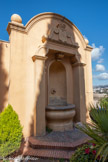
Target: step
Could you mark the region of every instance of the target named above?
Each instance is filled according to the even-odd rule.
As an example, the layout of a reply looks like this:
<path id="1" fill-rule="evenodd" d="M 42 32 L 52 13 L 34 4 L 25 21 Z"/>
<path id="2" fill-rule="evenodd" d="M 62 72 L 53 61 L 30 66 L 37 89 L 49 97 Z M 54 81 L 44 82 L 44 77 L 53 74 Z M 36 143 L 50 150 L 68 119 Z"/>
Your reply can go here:
<path id="1" fill-rule="evenodd" d="M 64 150 L 66 151 L 62 150 L 59 150 L 55 149 L 57 150 L 53 149 L 55 150 L 51 149 L 34 149 L 30 147 L 28 147 L 25 149 L 24 150 L 23 156 L 28 156 L 40 158 L 49 158 L 60 159 L 61 158 L 66 159 L 70 159 L 71 157 L 74 153 L 74 151 L 66 150 L 68 151 Z"/>
<path id="2" fill-rule="evenodd" d="M 88 142 L 89 139 L 90 141 L 90 138 L 88 137 L 81 139 L 78 140 L 70 143 L 71 142 L 54 142 L 44 141 L 37 139 L 34 137 L 29 137 L 28 142 L 29 142 L 29 146 L 32 148 L 36 149 L 36 148 L 40 149 L 38 148 L 49 149 L 55 149 L 70 150 L 68 149 L 74 150 L 78 147 L 79 147 L 84 144 Z"/>
<path id="3" fill-rule="evenodd" d="M 35 137 L 33 136 L 29 137 L 25 145 L 23 153 L 24 156 L 28 156 L 40 158 L 45 158 L 50 159 L 48 158 L 58 159 L 62 158 L 68 160 L 71 158 L 72 154 L 74 154 L 75 150 L 79 147 L 88 142 L 91 138 L 79 131 L 80 130 L 75 129 L 71 131 L 66 131 L 62 133 L 63 132 L 52 132 L 43 136 Z"/>

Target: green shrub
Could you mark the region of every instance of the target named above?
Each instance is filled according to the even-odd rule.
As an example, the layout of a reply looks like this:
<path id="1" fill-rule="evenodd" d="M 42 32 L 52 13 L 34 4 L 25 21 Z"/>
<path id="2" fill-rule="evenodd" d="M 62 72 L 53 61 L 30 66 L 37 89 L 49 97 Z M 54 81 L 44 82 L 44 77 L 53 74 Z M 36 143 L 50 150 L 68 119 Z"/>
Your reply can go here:
<path id="1" fill-rule="evenodd" d="M 91 145 L 86 144 L 84 145 L 83 146 L 78 148 L 75 152 L 74 155 L 73 154 L 70 160 L 70 162 L 94 162 L 95 156 L 97 151 L 95 147 L 95 144 L 91 144 Z M 96 161 L 97 162 L 98 162 L 100 158 L 99 155 Z"/>
<path id="2" fill-rule="evenodd" d="M 11 105 L 8 105 L 0 115 L 0 155 L 1 157 L 5 157 L 10 154 L 19 149 L 21 143 L 22 137 L 22 126 L 20 124 L 20 120 L 19 122 L 18 116 L 14 110 L 13 109 Z"/>

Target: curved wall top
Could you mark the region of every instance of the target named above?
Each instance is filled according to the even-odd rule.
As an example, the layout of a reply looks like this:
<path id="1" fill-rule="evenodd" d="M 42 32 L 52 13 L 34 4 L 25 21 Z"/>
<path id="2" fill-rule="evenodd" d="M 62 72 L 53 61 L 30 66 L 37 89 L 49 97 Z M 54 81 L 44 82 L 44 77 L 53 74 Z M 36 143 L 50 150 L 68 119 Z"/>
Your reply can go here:
<path id="1" fill-rule="evenodd" d="M 34 26 L 35 23 L 39 23 L 38 22 L 43 20 L 49 18 L 53 20 L 54 19 L 56 19 L 62 22 L 68 24 L 66 25 L 70 26 L 70 29 L 71 27 L 73 31 L 74 30 L 76 34 L 77 34 L 79 38 L 82 43 L 83 47 L 86 48 L 86 44 L 87 45 L 85 40 L 83 36 L 77 27 L 69 20 L 65 17 L 61 15 L 55 13 L 47 12 L 46 13 L 42 13 L 35 16 L 29 20 L 25 26 L 27 33 L 28 33 L 30 29 Z"/>

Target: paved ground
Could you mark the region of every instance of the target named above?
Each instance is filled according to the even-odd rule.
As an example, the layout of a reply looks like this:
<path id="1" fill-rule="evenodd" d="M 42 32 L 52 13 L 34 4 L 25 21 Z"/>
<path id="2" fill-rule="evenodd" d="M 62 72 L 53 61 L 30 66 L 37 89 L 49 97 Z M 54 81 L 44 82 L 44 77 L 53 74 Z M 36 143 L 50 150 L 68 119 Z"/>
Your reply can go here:
<path id="1" fill-rule="evenodd" d="M 74 142 L 79 140 L 80 139 L 86 138 L 88 136 L 86 135 L 82 132 L 79 130 L 75 128 L 74 129 L 70 131 L 60 132 L 54 132 L 48 133 L 44 136 L 40 137 L 36 137 L 37 139 L 45 141 L 52 142 L 52 141 L 55 142 Z"/>

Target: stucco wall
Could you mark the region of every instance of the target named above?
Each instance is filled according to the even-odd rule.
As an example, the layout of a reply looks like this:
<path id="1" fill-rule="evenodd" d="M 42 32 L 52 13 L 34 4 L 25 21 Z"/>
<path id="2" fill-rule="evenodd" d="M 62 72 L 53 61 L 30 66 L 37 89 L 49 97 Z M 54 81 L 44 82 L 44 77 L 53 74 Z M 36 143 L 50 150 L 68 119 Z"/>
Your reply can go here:
<path id="1" fill-rule="evenodd" d="M 5 41 L 1 41 L 0 39 L 0 113 L 3 109 L 3 108 L 7 106 L 8 102 L 8 97 L 9 81 L 9 68 L 10 52 L 10 43 Z"/>

